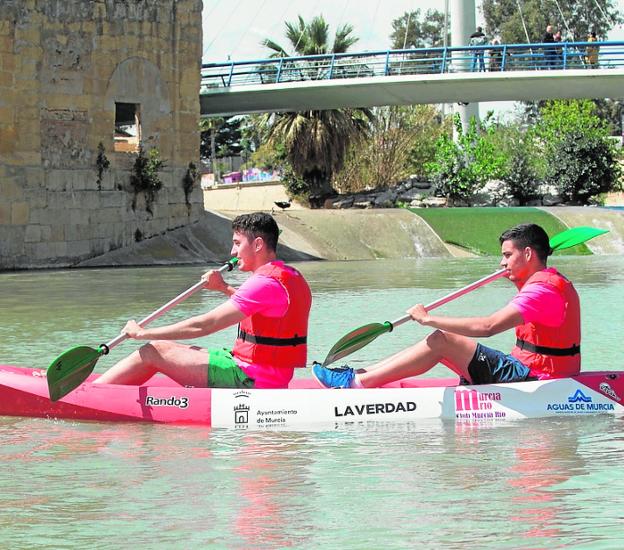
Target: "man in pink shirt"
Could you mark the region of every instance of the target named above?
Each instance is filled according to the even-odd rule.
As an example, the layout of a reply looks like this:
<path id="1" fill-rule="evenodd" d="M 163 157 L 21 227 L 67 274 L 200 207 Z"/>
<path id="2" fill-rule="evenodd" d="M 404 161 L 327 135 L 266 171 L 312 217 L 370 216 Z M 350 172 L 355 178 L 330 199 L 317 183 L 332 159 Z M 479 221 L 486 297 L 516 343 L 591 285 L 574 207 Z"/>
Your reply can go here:
<path id="1" fill-rule="evenodd" d="M 212 270 L 204 276 L 206 288 L 222 292 L 230 299 L 209 312 L 166 326 L 142 329 L 134 320 L 127 322 L 122 332 L 134 339 L 151 341 L 115 365 L 97 379 L 97 383 L 130 384 L 142 384 L 159 371 L 183 385 L 199 387 L 252 388 L 286 388 L 294 373 L 294 368 L 306 366 L 308 317 L 311 305 L 311 293 L 306 281 L 298 271 L 275 258 L 279 231 L 276 222 L 270 215 L 258 212 L 239 216 L 232 221 L 233 243 L 231 254 L 239 260 L 238 265 L 241 271 L 252 272 L 252 276 L 237 289 L 227 285 L 218 271 Z M 209 349 L 177 343 L 173 340 L 198 338 L 221 330 L 239 323 L 238 335 L 233 349 Z"/>
<path id="2" fill-rule="evenodd" d="M 547 268 L 547 258 L 551 251 L 548 236 L 542 228 L 534 224 L 522 224 L 503 233 L 500 238 L 502 257 L 500 265 L 508 271 L 507 277 L 515 284 L 519 292 L 508 305 L 486 317 L 461 318 L 429 315 L 421 303 L 407 311 L 417 323 L 437 329 L 423 340 L 375 365 L 356 371 L 346 366 L 338 369 L 330 369 L 317 364 L 313 369 L 315 377 L 325 387 L 348 388 L 377 387 L 407 377 L 422 374 L 441 362 L 471 384 L 505 383 L 535 379 L 571 376 L 580 373 L 580 309 L 578 296 L 572 284 L 554 268 Z M 475 342 L 474 337 L 488 337 L 513 328 L 516 330 L 516 344 L 509 355 Z"/>

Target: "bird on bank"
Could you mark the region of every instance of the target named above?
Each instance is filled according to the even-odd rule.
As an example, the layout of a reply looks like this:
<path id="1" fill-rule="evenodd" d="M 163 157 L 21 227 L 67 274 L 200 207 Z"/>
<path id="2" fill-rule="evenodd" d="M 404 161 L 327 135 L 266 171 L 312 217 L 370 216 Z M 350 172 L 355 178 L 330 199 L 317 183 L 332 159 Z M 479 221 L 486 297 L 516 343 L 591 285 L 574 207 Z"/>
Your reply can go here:
<path id="1" fill-rule="evenodd" d="M 276 201 L 273 203 L 283 211 L 291 206 L 291 202 L 289 201 Z M 273 207 L 271 212 L 274 213 L 274 209 Z"/>

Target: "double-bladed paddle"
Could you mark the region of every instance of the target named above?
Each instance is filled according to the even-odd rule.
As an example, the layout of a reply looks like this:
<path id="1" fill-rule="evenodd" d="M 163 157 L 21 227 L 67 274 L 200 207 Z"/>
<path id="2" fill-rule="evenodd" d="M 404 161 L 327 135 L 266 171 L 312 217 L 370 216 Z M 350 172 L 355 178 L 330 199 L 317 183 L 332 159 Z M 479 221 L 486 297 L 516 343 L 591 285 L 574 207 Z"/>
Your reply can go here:
<path id="1" fill-rule="evenodd" d="M 55 402 L 75 389 L 86 380 L 93 370 L 100 357 L 109 353 L 111 349 L 127 339 L 127 335 L 122 333 L 106 344 L 102 344 L 96 349 L 86 346 L 79 346 L 66 351 L 54 360 L 48 368 L 46 373 L 50 399 Z M 138 323 L 142 328 L 147 325 L 204 287 L 205 281 L 201 280 L 177 296 L 143 319 Z M 238 258 L 232 258 L 219 268 L 219 272 L 232 271 L 238 262 Z"/>
<path id="2" fill-rule="evenodd" d="M 396 327 L 410 320 L 412 316 L 408 314 L 392 322 L 372 323 L 359 327 L 341 338 L 330 350 L 322 365 L 327 366 L 336 361 L 345 357 L 367 345 L 381 335 L 390 332 Z M 580 226 L 568 229 L 552 237 L 549 242 L 553 251 L 566 249 L 583 243 L 609 231 L 585 226 Z M 502 269 L 445 296 L 424 307 L 426 311 L 430 311 L 466 294 L 503 276 L 507 270 Z"/>

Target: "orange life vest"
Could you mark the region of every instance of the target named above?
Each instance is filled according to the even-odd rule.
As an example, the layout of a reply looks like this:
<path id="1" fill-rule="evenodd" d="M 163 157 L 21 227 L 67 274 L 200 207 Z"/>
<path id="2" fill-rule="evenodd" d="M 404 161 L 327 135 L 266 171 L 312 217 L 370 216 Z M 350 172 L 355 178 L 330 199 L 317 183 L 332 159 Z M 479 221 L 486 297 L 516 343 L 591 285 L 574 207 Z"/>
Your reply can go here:
<path id="1" fill-rule="evenodd" d="M 535 323 L 528 323 L 516 327 L 516 344 L 511 353 L 515 357 L 530 368 L 531 375 L 543 378 L 555 378 L 572 376 L 580 373 L 581 359 L 580 350 L 581 330 L 579 297 L 571 282 L 553 268 L 534 273 L 525 284 L 540 282 L 550 285 L 559 293 L 565 303 L 565 314 L 563 324 L 557 327 L 551 327 Z"/>
<path id="2" fill-rule="evenodd" d="M 305 367 L 307 360 L 307 338 L 309 313 L 311 306 L 311 291 L 304 277 L 292 267 L 285 267 L 282 262 L 273 262 L 260 267 L 253 273 L 270 277 L 278 281 L 286 290 L 288 297 L 288 308 L 283 317 L 278 318 L 255 314 L 245 319 L 239 324 L 237 337 L 233 350 L 233 355 L 249 363 L 270 365 L 284 368 Z"/>

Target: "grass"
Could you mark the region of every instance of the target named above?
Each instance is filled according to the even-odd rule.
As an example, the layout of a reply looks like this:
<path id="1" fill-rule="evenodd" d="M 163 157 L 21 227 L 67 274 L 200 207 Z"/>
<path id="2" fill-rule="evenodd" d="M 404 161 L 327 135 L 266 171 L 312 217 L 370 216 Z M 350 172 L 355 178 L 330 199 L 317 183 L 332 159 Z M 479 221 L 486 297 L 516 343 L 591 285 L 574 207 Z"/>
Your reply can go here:
<path id="1" fill-rule="evenodd" d="M 414 213 L 424 219 L 440 237 L 445 242 L 465 249 L 476 254 L 490 256 L 500 256 L 500 246 L 498 238 L 505 230 L 521 223 L 535 223 L 543 227 L 550 237 L 568 228 L 563 223 L 547 212 L 532 207 L 514 207 L 510 208 L 490 207 L 478 208 L 453 208 L 409 209 Z M 579 255 L 591 255 L 589 250 L 584 244 L 558 252 L 556 254 Z"/>

